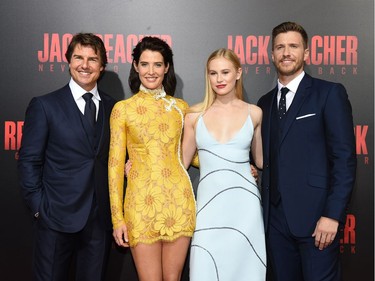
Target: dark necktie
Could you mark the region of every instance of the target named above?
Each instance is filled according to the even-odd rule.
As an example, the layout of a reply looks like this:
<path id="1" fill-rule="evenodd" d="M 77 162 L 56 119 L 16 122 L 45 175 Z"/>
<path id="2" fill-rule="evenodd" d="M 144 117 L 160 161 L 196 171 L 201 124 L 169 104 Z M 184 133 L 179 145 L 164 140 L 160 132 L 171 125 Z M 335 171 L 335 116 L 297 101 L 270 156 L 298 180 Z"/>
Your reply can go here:
<path id="1" fill-rule="evenodd" d="M 88 93 L 86 93 L 82 96 L 86 103 L 84 110 L 84 115 L 88 120 L 92 126 L 94 126 L 96 118 L 96 107 L 92 99 L 93 95 L 94 94 Z"/>
<path id="2" fill-rule="evenodd" d="M 274 167 L 271 172 L 274 175 L 270 176 L 274 178 L 273 183 L 271 183 L 270 198 L 271 201 L 276 207 L 280 201 L 281 196 L 277 185 L 278 179 L 277 181 L 278 168 Z M 289 91 L 289 89 L 285 87 L 284 87 L 280 89 L 281 95 L 279 102 L 279 106 L 278 111 L 279 120 L 281 120 L 285 117 L 286 111 L 286 95 Z M 276 165 L 278 156 L 277 157 L 278 152 L 274 151 L 275 154 L 272 161 L 275 162 L 270 166 L 275 165 Z M 283 122 L 279 122 L 280 131 Z"/>
<path id="3" fill-rule="evenodd" d="M 285 118 L 286 110 L 286 95 L 289 91 L 289 89 L 285 87 L 284 87 L 280 89 L 281 93 L 281 97 L 280 97 L 278 113 L 280 121 L 284 116 Z"/>

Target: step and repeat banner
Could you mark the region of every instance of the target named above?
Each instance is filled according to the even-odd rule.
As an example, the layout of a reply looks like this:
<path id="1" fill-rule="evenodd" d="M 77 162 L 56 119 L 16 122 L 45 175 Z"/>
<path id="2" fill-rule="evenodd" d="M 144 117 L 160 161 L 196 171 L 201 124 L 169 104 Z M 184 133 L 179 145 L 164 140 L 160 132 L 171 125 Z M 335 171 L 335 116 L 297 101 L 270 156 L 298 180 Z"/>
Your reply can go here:
<path id="1" fill-rule="evenodd" d="M 178 83 L 176 96 L 185 100 L 191 105 L 202 100 L 204 91 L 204 68 L 207 57 L 214 50 L 224 46 L 236 51 L 242 63 L 246 100 L 253 103 L 276 85 L 276 76 L 271 59 L 271 29 L 283 21 L 297 21 L 307 30 L 310 40 L 310 57 L 306 67 L 306 72 L 318 78 L 342 83 L 347 89 L 353 108 L 358 164 L 357 178 L 345 226 L 340 235 L 344 280 L 348 281 L 357 280 L 370 281 L 374 280 L 374 94 L 374 0 L 351 1 L 317 1 L 271 0 L 267 1 L 245 0 L 222 1 L 218 0 L 192 1 L 173 0 L 153 1 L 148 0 L 128 1 L 69 0 L 61 1 L 32 0 L 28 1 L 12 0 L 2 0 L 0 6 L 0 34 L 1 74 L 0 93 L 1 97 L 0 124 L 1 128 L 0 175 L 0 206 L 1 210 L 0 253 L 0 279 L 6 281 L 31 281 L 32 220 L 20 194 L 17 179 L 17 152 L 20 146 L 25 110 L 31 98 L 59 88 L 66 84 L 70 77 L 64 54 L 73 34 L 80 32 L 91 32 L 99 35 L 104 41 L 108 54 L 107 72 L 100 82 L 100 87 L 118 100 L 130 97 L 131 93 L 127 83 L 131 62 L 131 50 L 144 35 L 154 35 L 163 38 L 172 46 Z M 114 247 L 111 252 L 107 280 L 137 280 L 136 274 L 129 250 L 120 250 Z M 199 171 L 192 168 L 189 172 L 196 187 Z M 188 280 L 188 264 L 184 270 L 183 280 Z"/>

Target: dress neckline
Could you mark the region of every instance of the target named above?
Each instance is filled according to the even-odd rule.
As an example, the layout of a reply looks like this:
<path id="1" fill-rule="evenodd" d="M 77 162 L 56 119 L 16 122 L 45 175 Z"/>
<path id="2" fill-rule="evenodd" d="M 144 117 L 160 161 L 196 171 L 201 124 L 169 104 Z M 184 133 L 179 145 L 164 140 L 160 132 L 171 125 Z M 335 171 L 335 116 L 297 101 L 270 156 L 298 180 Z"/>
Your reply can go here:
<path id="1" fill-rule="evenodd" d="M 155 98 L 157 100 L 158 100 L 165 97 L 166 95 L 166 91 L 165 93 L 164 87 L 163 87 L 159 89 L 149 89 L 145 87 L 141 84 L 139 90 L 143 92 L 144 93 L 149 94 Z"/>
<path id="2" fill-rule="evenodd" d="M 225 142 L 221 142 L 217 140 L 207 127 L 204 120 L 203 116 L 200 118 L 205 129 L 210 137 L 211 138 L 217 143 L 221 145 L 225 145 L 229 143 L 235 139 L 237 138 L 237 137 L 240 133 L 245 127 L 250 118 L 251 121 L 251 119 L 250 115 L 248 115 L 240 129 L 234 133 L 232 137 L 231 137 L 227 140 Z"/>

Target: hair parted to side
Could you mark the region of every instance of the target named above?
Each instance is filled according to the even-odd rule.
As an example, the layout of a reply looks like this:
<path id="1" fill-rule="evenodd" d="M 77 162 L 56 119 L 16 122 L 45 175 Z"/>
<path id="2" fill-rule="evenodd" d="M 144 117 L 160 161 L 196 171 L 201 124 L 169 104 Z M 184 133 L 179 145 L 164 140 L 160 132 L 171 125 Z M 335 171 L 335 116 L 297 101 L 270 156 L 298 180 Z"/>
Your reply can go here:
<path id="1" fill-rule="evenodd" d="M 66 60 L 67 58 L 68 63 L 70 63 L 72 56 L 73 53 L 76 46 L 79 45 L 87 47 L 91 47 L 100 58 L 103 69 L 105 69 L 105 68 L 107 64 L 107 56 L 105 46 L 101 38 L 96 35 L 92 33 L 78 33 L 73 36 L 73 37 L 69 45 L 65 54 Z"/>
<path id="2" fill-rule="evenodd" d="M 209 77 L 209 65 L 212 60 L 219 58 L 224 58 L 230 61 L 233 65 L 236 70 L 241 69 L 241 64 L 239 59 L 237 55 L 231 49 L 221 48 L 216 50 L 208 57 L 205 70 L 205 96 L 203 102 L 200 103 L 190 108 L 189 112 L 204 112 L 212 105 L 216 98 L 216 94 L 213 89 Z M 243 98 L 243 80 L 242 75 L 236 82 L 236 87 L 235 92 L 237 97 L 242 100 Z"/>
<path id="3" fill-rule="evenodd" d="M 138 72 L 135 70 L 134 63 L 138 65 L 141 54 L 146 50 L 157 52 L 161 54 L 164 60 L 164 65 L 169 66 L 168 71 L 165 75 L 162 83 L 165 91 L 167 94 L 173 96 L 175 92 L 177 82 L 174 67 L 173 58 L 173 54 L 172 50 L 168 44 L 163 40 L 157 37 L 147 36 L 140 40 L 134 49 L 132 54 L 133 60 L 129 76 L 128 81 L 129 86 L 133 94 L 137 93 L 141 84 Z"/>
<path id="4" fill-rule="evenodd" d="M 274 50 L 274 42 L 276 37 L 281 33 L 285 33 L 291 31 L 297 32 L 301 34 L 303 40 L 304 48 L 305 49 L 309 48 L 308 47 L 308 37 L 307 33 L 303 27 L 299 24 L 294 22 L 284 22 L 273 28 L 272 33 L 272 50 Z"/>

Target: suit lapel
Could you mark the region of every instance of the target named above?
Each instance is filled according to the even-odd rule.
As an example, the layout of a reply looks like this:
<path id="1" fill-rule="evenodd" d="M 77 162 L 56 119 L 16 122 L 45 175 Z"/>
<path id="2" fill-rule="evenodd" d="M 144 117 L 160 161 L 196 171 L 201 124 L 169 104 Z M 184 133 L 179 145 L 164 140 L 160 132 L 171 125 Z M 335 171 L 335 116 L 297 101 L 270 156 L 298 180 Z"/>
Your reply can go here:
<path id="1" fill-rule="evenodd" d="M 264 110 L 263 115 L 264 131 L 262 131 L 262 134 L 268 137 L 263 137 L 264 145 L 267 149 L 266 148 L 266 152 L 268 152 L 270 145 L 271 128 L 272 114 L 274 107 L 276 103 L 275 100 L 277 96 L 278 89 L 277 85 L 272 91 L 271 96 L 270 94 L 266 101 L 265 99 L 265 105 L 262 107 L 269 110 L 266 113 Z"/>
<path id="2" fill-rule="evenodd" d="M 99 103 L 99 108 L 98 117 L 96 125 L 97 134 L 98 138 L 97 141 L 97 145 L 98 149 L 97 152 L 99 151 L 103 143 L 102 141 L 104 136 L 105 136 L 106 122 L 106 111 L 104 107 L 105 107 L 105 100 L 104 102 L 102 97 L 101 100 Z"/>
<path id="3" fill-rule="evenodd" d="M 107 138 L 109 134 L 109 125 L 107 121 L 108 121 L 111 113 L 111 105 L 107 100 L 105 95 L 99 95 L 101 96 L 101 100 L 100 102 L 98 120 L 100 122 L 100 126 L 98 126 L 98 139 L 99 137 L 98 144 L 98 148 L 97 152 L 99 152 L 103 144 L 103 140 Z M 101 119 L 100 121 L 99 119 L 100 117 Z"/>
<path id="4" fill-rule="evenodd" d="M 61 103 L 62 109 L 68 122 L 71 126 L 67 129 L 73 130 L 76 135 L 82 137 L 86 143 L 90 143 L 90 138 L 87 129 L 83 123 L 84 121 L 82 117 L 82 114 L 77 106 L 70 89 L 69 85 L 66 85 L 62 90 L 59 97 L 59 103 Z M 84 145 L 84 147 L 90 148 L 90 146 L 93 151 L 93 147 L 89 145 Z M 90 126 L 89 124 L 86 125 Z"/>
<path id="5" fill-rule="evenodd" d="M 311 92 L 311 85 L 312 81 L 310 76 L 306 74 L 305 75 L 303 79 L 302 79 L 292 102 L 291 106 L 289 107 L 287 116 L 286 116 L 284 128 L 280 143 L 282 143 L 288 132 L 293 123 L 295 122 L 297 115 L 306 99 L 310 94 Z"/>
<path id="6" fill-rule="evenodd" d="M 270 109 L 268 113 L 267 111 L 267 115 L 268 121 L 267 119 L 268 125 L 269 128 L 271 124 L 270 124 L 272 117 L 272 111 L 274 110 L 273 106 L 274 107 L 276 103 L 275 104 L 275 99 L 277 99 L 278 87 L 276 86 L 273 91 L 271 97 L 270 95 L 270 99 L 267 102 L 266 108 L 268 108 Z"/>

